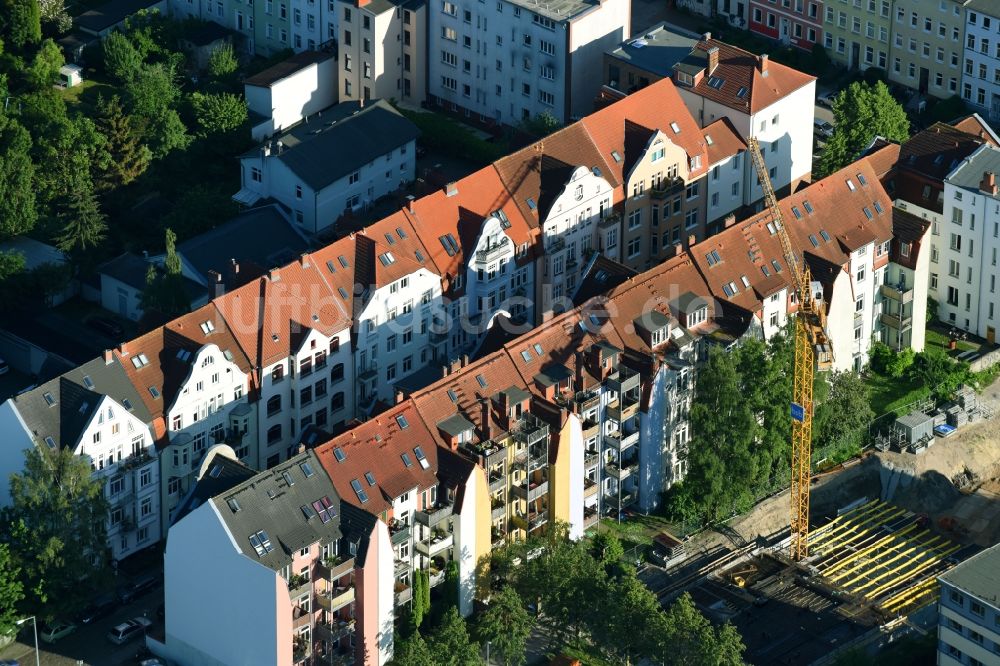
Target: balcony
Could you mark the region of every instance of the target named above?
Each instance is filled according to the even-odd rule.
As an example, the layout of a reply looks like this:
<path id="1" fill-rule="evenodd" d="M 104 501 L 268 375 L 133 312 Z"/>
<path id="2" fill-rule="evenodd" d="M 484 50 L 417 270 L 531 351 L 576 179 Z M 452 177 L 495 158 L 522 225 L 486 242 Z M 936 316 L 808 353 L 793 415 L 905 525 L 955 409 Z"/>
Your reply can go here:
<path id="1" fill-rule="evenodd" d="M 636 392 L 634 397 L 636 402 L 638 399 L 638 392 L 641 378 L 638 372 L 627 366 L 621 365 L 616 373 L 607 379 L 606 383 L 609 388 L 620 395 L 625 394 L 631 391 Z M 627 398 L 625 402 L 630 402 Z"/>
<path id="2" fill-rule="evenodd" d="M 334 612 L 352 603 L 355 599 L 355 591 L 352 585 L 347 587 L 334 587 L 330 590 L 322 592 L 316 596 L 318 605 L 329 612 Z"/>
<path id="3" fill-rule="evenodd" d="M 507 533 L 506 530 L 502 529 L 493 528 L 491 531 L 491 544 L 494 548 L 501 546 L 505 542 Z"/>
<path id="4" fill-rule="evenodd" d="M 596 436 L 598 432 L 600 423 L 597 420 L 587 419 L 582 422 L 582 436 L 586 439 Z"/>
<path id="5" fill-rule="evenodd" d="M 370 362 L 358 372 L 358 380 L 363 382 L 366 381 L 376 380 L 378 373 L 378 364 L 374 362 Z"/>
<path id="6" fill-rule="evenodd" d="M 664 179 L 652 187 L 650 191 L 651 198 L 656 199 L 661 199 L 669 197 L 684 191 L 686 186 L 683 180 L 680 177 L 672 179 Z"/>
<path id="7" fill-rule="evenodd" d="M 347 638 L 354 632 L 355 624 L 355 619 L 341 620 L 334 618 L 335 622 L 331 624 L 316 623 L 314 627 L 315 635 L 318 640 L 324 640 L 330 643 L 336 643 L 345 638 Z"/>
<path id="8" fill-rule="evenodd" d="M 882 324 L 896 330 L 902 331 L 909 330 L 912 326 L 912 315 L 907 315 L 901 316 L 897 314 L 883 313 L 880 316 L 880 320 Z"/>
<path id="9" fill-rule="evenodd" d="M 317 565 L 316 572 L 316 577 L 325 580 L 336 580 L 349 573 L 354 570 L 355 561 L 353 557 L 348 557 L 338 556 L 329 558 Z"/>
<path id="10" fill-rule="evenodd" d="M 566 243 L 564 238 L 558 237 L 549 241 L 546 251 L 549 255 L 550 254 L 557 252 L 565 248 Z"/>
<path id="11" fill-rule="evenodd" d="M 299 605 L 294 605 L 292 610 L 293 620 L 293 630 L 297 630 L 305 626 L 309 626 L 312 622 L 312 613 L 303 609 Z"/>
<path id="12" fill-rule="evenodd" d="M 511 490 L 512 494 L 516 497 L 530 501 L 534 501 L 548 493 L 548 480 L 532 484 L 527 488 L 522 485 L 514 485 Z"/>
<path id="13" fill-rule="evenodd" d="M 504 517 L 506 514 L 506 505 L 503 501 L 493 500 L 491 503 L 491 520 L 495 520 Z"/>
<path id="14" fill-rule="evenodd" d="M 589 451 L 585 453 L 585 458 L 584 465 L 585 469 L 589 469 L 594 467 L 598 464 L 599 460 L 599 454 L 596 452 L 589 452 Z"/>
<path id="15" fill-rule="evenodd" d="M 636 415 L 638 411 L 638 401 L 632 402 L 627 401 L 623 404 L 621 400 L 614 400 L 606 406 L 608 418 L 618 421 L 620 423 L 629 419 Z"/>
<path id="16" fill-rule="evenodd" d="M 489 491 L 492 493 L 502 490 L 506 485 L 506 475 L 501 471 L 495 471 L 490 473 L 488 478 L 489 486 Z"/>
<path id="17" fill-rule="evenodd" d="M 300 596 L 310 591 L 312 587 L 312 582 L 309 577 L 293 573 L 287 581 L 290 597 L 295 598 Z"/>
<path id="18" fill-rule="evenodd" d="M 604 505 L 612 507 L 616 507 L 620 510 L 634 503 L 636 499 L 635 493 L 625 492 L 619 495 L 616 493 L 609 493 L 604 495 Z"/>
<path id="19" fill-rule="evenodd" d="M 592 526 L 597 524 L 599 520 L 599 513 L 596 506 L 584 507 L 584 517 L 583 524 L 585 530 Z"/>
<path id="20" fill-rule="evenodd" d="M 432 557 L 452 547 L 453 543 L 453 535 L 449 533 L 437 533 L 432 536 L 429 542 L 419 541 L 416 542 L 416 551 L 428 557 Z"/>
<path id="21" fill-rule="evenodd" d="M 510 247 L 510 241 L 505 235 L 498 243 L 476 251 L 475 256 L 477 262 L 482 263 L 487 263 L 492 260 L 497 258 Z"/>
<path id="22" fill-rule="evenodd" d="M 422 524 L 429 527 L 433 527 L 450 517 L 453 513 L 453 504 L 445 502 L 440 502 L 432 507 L 428 507 L 421 511 L 414 512 L 417 523 Z"/>
<path id="23" fill-rule="evenodd" d="M 638 430 L 630 432 L 623 433 L 617 430 L 606 435 L 604 439 L 610 448 L 620 452 L 627 449 L 637 443 L 639 439 L 639 434 Z"/>
<path id="24" fill-rule="evenodd" d="M 584 479 L 584 496 L 585 498 L 597 495 L 599 488 L 599 484 L 595 481 L 588 479 Z"/>
<path id="25" fill-rule="evenodd" d="M 621 221 L 621 215 L 617 213 L 611 213 L 606 215 L 598 221 L 598 229 L 602 230 L 608 228 L 619 226 Z"/>
<path id="26" fill-rule="evenodd" d="M 615 463 L 608 463 L 605 467 L 606 476 L 621 481 L 629 477 L 635 470 L 636 466 L 634 463 L 621 466 Z"/>
<path id="27" fill-rule="evenodd" d="M 578 411 L 581 413 L 597 406 L 600 396 L 599 390 L 591 390 L 589 391 L 580 391 L 575 394 L 573 400 L 577 403 Z"/>
<path id="28" fill-rule="evenodd" d="M 880 285 L 880 294 L 884 297 L 898 302 L 902 304 L 912 302 L 914 295 L 914 291 L 912 287 L 908 287 L 902 282 L 895 285 L 884 284 Z"/>
<path id="29" fill-rule="evenodd" d="M 397 581 L 394 586 L 395 598 L 395 602 L 396 606 L 400 606 L 404 605 L 410 601 L 412 597 L 412 588 L 405 584 Z"/>
<path id="30" fill-rule="evenodd" d="M 537 512 L 530 512 L 528 515 L 528 532 L 533 531 L 545 525 L 548 521 L 548 511 L 539 511 Z"/>
<path id="31" fill-rule="evenodd" d="M 405 525 L 398 523 L 389 526 L 391 538 L 391 543 L 395 546 L 409 541 L 411 536 L 411 531 L 409 525 Z"/>

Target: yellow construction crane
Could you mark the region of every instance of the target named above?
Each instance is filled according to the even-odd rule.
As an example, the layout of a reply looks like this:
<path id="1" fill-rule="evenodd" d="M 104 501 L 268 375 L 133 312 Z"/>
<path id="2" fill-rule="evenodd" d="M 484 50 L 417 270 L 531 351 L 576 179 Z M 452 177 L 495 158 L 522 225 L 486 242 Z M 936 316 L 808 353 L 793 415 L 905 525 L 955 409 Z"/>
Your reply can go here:
<path id="1" fill-rule="evenodd" d="M 808 556 L 809 505 L 811 468 L 811 446 L 813 406 L 813 384 L 816 359 L 814 347 L 818 346 L 822 349 L 824 365 L 830 361 L 828 341 L 823 330 L 823 313 L 813 300 L 809 271 L 804 262 L 800 265 L 783 222 L 781 213 L 758 142 L 754 137 L 748 137 L 750 155 L 764 194 L 764 198 L 778 232 L 785 260 L 792 278 L 793 288 L 798 301 L 798 308 L 794 329 L 794 374 L 792 403 L 790 408 L 792 421 L 791 464 L 791 531 L 790 556 L 795 562 Z"/>

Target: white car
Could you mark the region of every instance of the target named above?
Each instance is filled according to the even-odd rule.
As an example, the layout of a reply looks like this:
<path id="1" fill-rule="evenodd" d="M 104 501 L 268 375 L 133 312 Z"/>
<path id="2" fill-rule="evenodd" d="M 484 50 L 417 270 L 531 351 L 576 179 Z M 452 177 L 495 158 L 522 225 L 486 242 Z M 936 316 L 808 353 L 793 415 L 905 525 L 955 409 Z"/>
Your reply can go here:
<path id="1" fill-rule="evenodd" d="M 53 643 L 65 636 L 75 631 L 77 627 L 76 623 L 65 621 L 56 621 L 50 624 L 43 625 L 39 634 L 40 638 L 47 643 Z"/>
<path id="2" fill-rule="evenodd" d="M 144 634 L 147 629 L 152 625 L 152 621 L 143 616 L 139 616 L 128 620 L 114 627 L 107 635 L 108 639 L 114 643 L 120 645 L 125 643 Z"/>
<path id="3" fill-rule="evenodd" d="M 834 101 L 839 94 L 839 91 L 828 91 L 817 95 L 816 102 L 821 106 L 832 108 Z"/>

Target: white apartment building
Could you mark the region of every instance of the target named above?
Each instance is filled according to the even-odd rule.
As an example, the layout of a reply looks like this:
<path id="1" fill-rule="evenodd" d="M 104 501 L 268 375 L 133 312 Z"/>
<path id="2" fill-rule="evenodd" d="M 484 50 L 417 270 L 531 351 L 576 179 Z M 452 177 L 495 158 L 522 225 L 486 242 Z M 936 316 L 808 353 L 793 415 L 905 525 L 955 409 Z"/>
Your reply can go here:
<path id="1" fill-rule="evenodd" d="M 159 541 L 162 536 L 160 502 L 160 466 L 149 425 L 151 417 L 119 362 L 111 353 L 106 354 L 32 390 L 5 401 L 0 407 L 0 434 L 4 443 L 0 453 L 1 505 L 9 505 L 8 475 L 23 471 L 25 450 L 35 446 L 53 449 L 65 447 L 90 461 L 94 478 L 102 480 L 109 509 L 107 525 L 108 549 L 113 560 L 120 560 Z"/>
<path id="2" fill-rule="evenodd" d="M 600 87 L 600 77 L 593 74 L 600 70 L 603 53 L 620 43 L 630 33 L 630 6 L 628 0 L 564 0 L 555 4 L 537 4 L 520 1 L 500 0 L 496 4 L 458 0 L 433 0 L 427 7 L 427 100 L 482 123 L 513 125 L 547 112 L 562 124 L 587 114 Z"/>
<path id="3" fill-rule="evenodd" d="M 354 418 L 354 376 L 350 332 L 350 313 L 353 294 L 330 283 L 349 271 L 335 259 L 324 261 L 314 255 L 304 255 L 299 259 L 215 300 L 216 304 L 260 379 L 257 414 L 260 452 L 255 469 L 270 468 L 295 454 L 301 433 L 312 425 L 327 431 Z M 341 256 L 344 262 L 350 264 L 354 257 Z M 350 288 L 353 292 L 353 280 L 349 277 Z"/>
<path id="4" fill-rule="evenodd" d="M 331 52 L 305 51 L 244 80 L 244 90 L 251 119 L 251 133 L 254 141 L 261 141 L 337 103 L 337 57 Z"/>
<path id="5" fill-rule="evenodd" d="M 336 9 L 339 40 L 339 58 L 337 84 L 341 101 L 380 99 L 394 99 L 417 107 L 424 101 L 426 93 L 426 22 L 428 4 L 418 0 L 328 0 Z"/>
<path id="6" fill-rule="evenodd" d="M 938 606 L 937 646 L 936 663 L 942 666 L 1000 666 L 1000 590 L 997 583 L 996 572 L 1000 566 L 1000 546 L 995 545 L 980 552 L 938 576 L 940 595 Z"/>
<path id="7" fill-rule="evenodd" d="M 725 117 L 740 137 L 752 136 L 758 140 L 770 171 L 770 179 L 775 190 L 780 191 L 810 177 L 812 168 L 813 122 L 815 107 L 815 78 L 770 60 L 766 55 L 756 56 L 706 35 L 689 56 L 674 66 L 673 80 L 683 100 L 702 128 Z M 750 160 L 743 160 L 745 184 L 742 203 L 748 205 L 761 200 L 763 196 Z"/>
<path id="8" fill-rule="evenodd" d="M 965 7 L 966 22 L 965 26 L 964 65 L 962 77 L 962 98 L 978 112 L 991 122 L 1000 121 L 1000 4 L 992 0 L 970 0 Z"/>
<path id="9" fill-rule="evenodd" d="M 415 141 L 420 131 L 386 102 L 382 100 L 369 104 L 363 102 L 345 102 L 323 112 L 241 156 L 241 190 L 232 198 L 240 204 L 251 206 L 261 199 L 273 198 L 287 208 L 294 223 L 306 233 L 315 233 L 334 224 L 341 216 L 361 209 L 412 181 L 415 176 Z"/>
<path id="10" fill-rule="evenodd" d="M 1000 150 L 987 144 L 982 146 L 955 168 L 945 179 L 944 210 L 939 235 L 932 236 L 939 269 L 931 283 L 932 295 L 936 294 L 940 320 L 994 343 L 1000 315 L 1000 299 L 997 295 L 998 268 L 997 263 L 1000 250 L 1000 195 L 998 179 L 1000 172 Z"/>

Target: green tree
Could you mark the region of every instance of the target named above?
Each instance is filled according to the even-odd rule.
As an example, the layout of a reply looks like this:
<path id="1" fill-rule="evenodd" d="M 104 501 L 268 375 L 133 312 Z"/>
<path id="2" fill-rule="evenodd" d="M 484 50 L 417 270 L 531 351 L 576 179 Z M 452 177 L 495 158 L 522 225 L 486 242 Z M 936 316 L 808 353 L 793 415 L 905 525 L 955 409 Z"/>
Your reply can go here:
<path id="1" fill-rule="evenodd" d="M 742 655 L 745 650 L 741 637 L 732 627 L 716 630 L 711 624 L 696 608 L 689 594 L 685 593 L 667 609 L 663 631 L 659 633 L 661 660 L 665 663 L 677 664 L 679 666 L 739 666 L 743 664 Z"/>
<path id="2" fill-rule="evenodd" d="M 477 634 L 481 642 L 489 642 L 492 655 L 499 657 L 506 666 L 520 666 L 526 662 L 526 645 L 535 624 L 534 617 L 526 610 L 524 602 L 514 588 L 508 585 L 503 587 L 499 592 L 492 595 L 488 606 L 479 619 L 477 627 Z"/>
<path id="3" fill-rule="evenodd" d="M 239 63 L 231 43 L 226 42 L 213 49 L 209 56 L 207 67 L 208 73 L 213 77 L 221 80 L 232 76 L 238 69 Z"/>
<path id="4" fill-rule="evenodd" d="M 458 562 L 455 560 L 450 560 L 447 564 L 445 569 L 444 588 L 444 598 L 446 606 L 451 606 L 458 607 L 460 599 L 460 588 L 461 582 Z"/>
<path id="5" fill-rule="evenodd" d="M 860 376 L 850 372 L 840 372 L 831 374 L 829 394 L 816 410 L 813 431 L 817 448 L 836 450 L 847 453 L 857 451 L 863 443 L 869 425 L 876 416 L 870 405 L 870 389 Z"/>
<path id="6" fill-rule="evenodd" d="M 0 283 L 22 272 L 25 268 L 25 260 L 24 255 L 18 252 L 0 252 Z"/>
<path id="7" fill-rule="evenodd" d="M 66 63 L 61 50 L 52 39 L 46 39 L 42 43 L 31 64 L 25 73 L 30 85 L 38 89 L 50 86 L 56 82 L 61 67 Z"/>
<path id="8" fill-rule="evenodd" d="M 477 666 L 483 663 L 480 653 L 481 646 L 470 637 L 466 624 L 456 608 L 452 607 L 447 610 L 440 624 L 434 633 L 428 638 L 428 644 L 435 663 L 440 666 Z"/>
<path id="9" fill-rule="evenodd" d="M 438 666 L 427 643 L 418 631 L 414 631 L 410 636 L 397 642 L 395 646 L 393 662 L 399 666 Z"/>
<path id="10" fill-rule="evenodd" d="M 158 270 L 151 264 L 147 273 L 145 290 L 141 300 L 144 311 L 152 311 L 171 319 L 190 310 L 190 303 L 185 286 L 180 258 L 176 251 L 176 236 L 172 230 L 168 228 L 165 233 L 165 258 L 162 270 Z"/>
<path id="11" fill-rule="evenodd" d="M 62 231 L 54 238 L 57 247 L 62 251 L 79 256 L 94 248 L 105 239 L 107 232 L 106 218 L 101 209 L 88 174 L 79 179 L 80 184 L 69 192 L 59 209 L 59 218 L 63 225 Z"/>
<path id="12" fill-rule="evenodd" d="M 874 83 L 854 82 L 834 99 L 833 112 L 836 123 L 834 133 L 827 145 L 821 161 L 822 172 L 825 176 L 847 165 L 877 136 L 900 143 L 909 138 L 909 121 L 903 108 L 893 97 L 884 82 L 878 81 Z"/>
<path id="13" fill-rule="evenodd" d="M 105 527 L 108 511 L 101 481 L 93 478 L 89 463 L 70 449 L 39 446 L 26 450 L 24 471 L 10 476 L 11 505 L 2 511 L 2 533 L 8 535 L 11 551 L 22 570 L 21 578 L 27 594 L 21 609 L 25 614 L 33 614 L 45 619 L 72 616 L 85 604 L 89 596 L 98 586 L 107 582 L 107 547 Z"/>
<path id="14" fill-rule="evenodd" d="M 143 173 L 148 166 L 152 156 L 149 148 L 142 144 L 130 117 L 126 115 L 119 98 L 115 95 L 108 99 L 99 98 L 97 104 L 97 126 L 106 139 L 106 146 L 111 158 L 107 169 L 100 174 L 97 184 L 101 189 L 107 190 L 131 183 Z"/>
<path id="15" fill-rule="evenodd" d="M 8 635 L 16 630 L 16 622 L 20 617 L 17 608 L 24 597 L 20 568 L 13 559 L 8 545 L 0 542 L 0 638 Z"/>
<path id="16" fill-rule="evenodd" d="M 27 130 L 13 119 L 0 113 L 0 146 L 4 147 L 0 152 L 0 240 L 29 231 L 34 226 L 37 219 L 36 201 L 34 187 L 35 171 L 30 154 L 32 142 Z"/>
<path id="17" fill-rule="evenodd" d="M 968 363 L 953 360 L 946 352 L 938 347 L 930 347 L 917 354 L 907 373 L 910 378 L 920 382 L 933 391 L 936 397 L 943 399 L 949 397 L 969 376 Z"/>
<path id="18" fill-rule="evenodd" d="M 425 579 L 421 570 L 414 570 L 413 575 L 410 612 L 410 618 L 411 628 L 415 634 L 422 624 L 427 610 L 424 605 L 424 591 Z"/>
<path id="19" fill-rule="evenodd" d="M 128 84 L 138 76 L 143 66 L 143 59 L 130 40 L 122 33 L 116 31 L 109 34 L 102 42 L 103 61 L 106 73 L 113 77 L 123 84 Z"/>
<path id="20" fill-rule="evenodd" d="M 48 26 L 52 26 L 59 35 L 68 32 L 72 26 L 72 20 L 67 13 L 64 0 L 38 0 L 41 21 Z"/>
<path id="21" fill-rule="evenodd" d="M 192 106 L 203 136 L 228 132 L 238 129 L 246 123 L 248 116 L 247 102 L 240 96 L 229 93 L 202 93 L 196 92 L 191 95 Z"/>
<path id="22" fill-rule="evenodd" d="M 543 137 L 548 135 L 560 128 L 561 124 L 550 111 L 545 111 L 533 117 L 522 122 L 521 129 L 526 133 L 536 137 Z"/>
<path id="23" fill-rule="evenodd" d="M 0 0 L 0 33 L 6 41 L 18 49 L 22 49 L 41 40 L 41 17 L 38 0 Z"/>
<path id="24" fill-rule="evenodd" d="M 125 83 L 126 98 L 131 112 L 148 119 L 160 119 L 164 114 L 180 98 L 180 89 L 177 82 L 175 69 L 162 63 L 154 63 L 141 66 L 133 78 Z"/>
<path id="25" fill-rule="evenodd" d="M 656 596 L 630 571 L 620 579 L 609 584 L 606 598 L 595 625 L 594 638 L 598 645 L 606 652 L 628 664 L 643 658 L 653 658 L 657 653 L 665 621 L 661 605 Z"/>
<path id="26" fill-rule="evenodd" d="M 628 566 L 624 561 L 625 553 L 623 545 L 616 534 L 605 531 L 597 533 L 591 541 L 591 554 L 603 567 L 608 576 L 618 579 L 628 570 Z"/>

